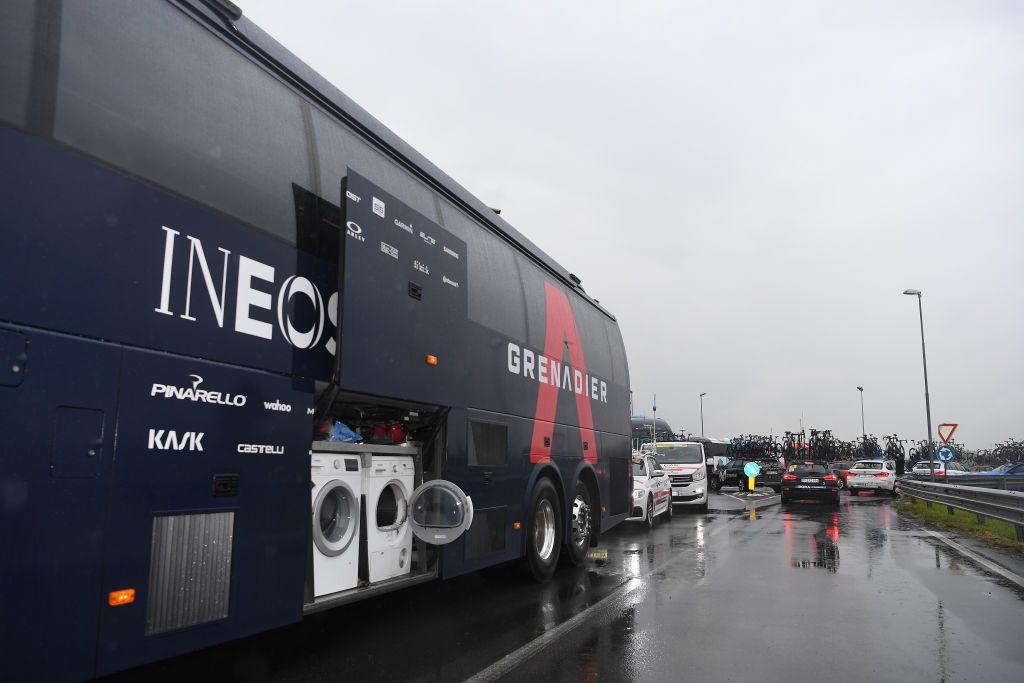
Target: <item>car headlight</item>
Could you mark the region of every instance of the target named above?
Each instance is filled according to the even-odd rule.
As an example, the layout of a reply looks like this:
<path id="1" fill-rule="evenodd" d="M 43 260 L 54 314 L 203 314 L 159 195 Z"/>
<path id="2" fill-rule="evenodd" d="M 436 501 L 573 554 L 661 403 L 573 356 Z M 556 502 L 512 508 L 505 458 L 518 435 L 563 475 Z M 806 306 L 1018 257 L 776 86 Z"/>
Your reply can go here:
<path id="1" fill-rule="evenodd" d="M 694 481 L 704 480 L 706 477 L 706 468 L 701 468 L 696 471 L 694 475 Z"/>
<path id="2" fill-rule="evenodd" d="M 641 498 L 645 495 L 645 491 L 642 489 L 635 489 L 633 492 L 633 500 L 637 500 Z"/>

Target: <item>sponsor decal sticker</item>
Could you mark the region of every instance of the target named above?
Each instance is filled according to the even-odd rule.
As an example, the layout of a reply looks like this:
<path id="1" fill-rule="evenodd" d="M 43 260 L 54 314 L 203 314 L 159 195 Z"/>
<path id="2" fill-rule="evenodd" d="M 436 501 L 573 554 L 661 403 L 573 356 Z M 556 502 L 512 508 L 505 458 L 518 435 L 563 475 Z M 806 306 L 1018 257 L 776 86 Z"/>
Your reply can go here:
<path id="1" fill-rule="evenodd" d="M 236 449 L 238 453 L 248 454 L 252 453 L 261 454 L 284 455 L 284 447 L 282 446 L 259 444 L 238 444 Z"/>
<path id="2" fill-rule="evenodd" d="M 151 450 L 203 452 L 202 440 L 204 436 L 204 432 L 178 432 L 174 430 L 149 429 L 148 440 L 148 449 Z"/>
<path id="3" fill-rule="evenodd" d="M 385 217 L 385 203 L 376 197 L 372 197 L 372 207 L 373 213 L 381 217 Z"/>
<path id="4" fill-rule="evenodd" d="M 158 383 L 154 383 L 151 388 L 151 397 L 161 396 L 173 399 L 240 407 L 244 406 L 247 401 L 247 396 L 240 394 L 233 394 L 198 388 L 204 381 L 203 377 L 191 373 L 192 387 L 183 387 Z"/>
<path id="5" fill-rule="evenodd" d="M 289 413 L 293 410 L 291 404 L 282 403 L 279 399 L 272 402 L 265 401 L 264 406 L 265 410 Z"/>
<path id="6" fill-rule="evenodd" d="M 216 249 L 222 256 L 220 278 L 214 276 L 217 260 L 211 270 L 202 241 L 189 235 L 182 235 L 188 243 L 188 267 L 184 279 L 174 266 L 183 259 L 174 258 L 182 232 L 163 226 L 165 235 L 159 306 L 154 309 L 157 313 L 195 322 L 199 319 L 193 313 L 193 304 L 201 299 L 204 286 L 217 327 L 224 329 L 226 322 L 234 332 L 269 340 L 274 338 L 275 325 L 262 318 L 273 320 L 273 310 L 277 311 L 277 328 L 287 342 L 296 348 L 310 349 L 324 338 L 323 346 L 332 356 L 335 352 L 333 334 L 323 334 L 327 319 L 333 325 L 337 325 L 338 293 L 332 293 L 324 306 L 324 296 L 312 281 L 302 276 L 288 276 L 276 290 L 264 291 L 277 282 L 278 271 L 275 267 L 240 254 L 232 258 L 232 252 L 221 247 Z M 300 298 L 306 299 L 314 308 L 309 330 L 300 330 L 295 327 L 292 316 Z M 362 231 L 356 223 L 348 222 L 346 233 L 351 237 L 363 241 Z M 233 327 L 225 315 L 234 307 Z M 232 303 L 227 300 L 229 292 L 236 298 Z M 183 313 L 175 306 L 183 301 Z M 235 283 L 228 287 L 229 273 Z"/>
<path id="7" fill-rule="evenodd" d="M 353 221 L 346 221 L 346 235 L 351 238 L 361 242 L 365 242 L 365 238 L 362 233 L 362 227 Z"/>
<path id="8" fill-rule="evenodd" d="M 393 258 L 398 259 L 398 249 L 395 247 L 382 241 L 380 243 L 380 248 L 381 252 L 392 257 Z"/>

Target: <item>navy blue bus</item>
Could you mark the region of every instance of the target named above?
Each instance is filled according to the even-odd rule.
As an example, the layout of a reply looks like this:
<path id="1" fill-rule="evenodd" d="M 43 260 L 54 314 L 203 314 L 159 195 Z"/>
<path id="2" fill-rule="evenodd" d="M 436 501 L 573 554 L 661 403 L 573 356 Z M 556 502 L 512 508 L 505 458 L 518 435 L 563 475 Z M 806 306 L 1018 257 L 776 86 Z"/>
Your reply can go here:
<path id="1" fill-rule="evenodd" d="M 629 378 L 624 348 L 615 319 L 584 292 L 577 279 L 511 226 L 225 2 L 188 0 L 6 1 L 0 4 L 0 143 L 3 243 L 0 253 L 0 679 L 79 679 L 102 675 L 295 622 L 305 614 L 414 584 L 516 560 L 542 581 L 562 562 L 581 564 L 598 535 L 628 516 L 630 488 Z M 373 69 L 371 60 L 338 47 L 353 69 Z"/>

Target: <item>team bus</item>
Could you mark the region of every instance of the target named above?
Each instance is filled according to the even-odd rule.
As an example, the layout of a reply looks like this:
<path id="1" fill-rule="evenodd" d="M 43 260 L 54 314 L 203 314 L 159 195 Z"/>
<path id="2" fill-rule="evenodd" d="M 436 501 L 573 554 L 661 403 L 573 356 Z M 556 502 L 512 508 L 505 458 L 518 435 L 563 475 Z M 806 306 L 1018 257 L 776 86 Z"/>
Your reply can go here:
<path id="1" fill-rule="evenodd" d="M 305 614 L 432 579 L 452 577 L 505 561 L 520 561 L 539 581 L 550 577 L 560 562 L 580 564 L 599 535 L 629 515 L 630 487 L 629 371 L 616 319 L 585 293 L 577 279 L 491 210 L 249 21 L 231 3 L 200 0 L 10 1 L 0 3 L 0 150 L 4 248 L 0 252 L 0 572 L 0 679 L 81 679 L 109 673 L 295 622 Z M 374 69 L 371 56 L 348 53 L 340 41 L 336 53 L 352 69 Z"/>
<path id="2" fill-rule="evenodd" d="M 655 441 L 672 441 L 677 438 L 675 433 L 665 420 L 643 416 L 631 416 L 631 445 L 634 450 L 639 450 L 642 445 Z"/>

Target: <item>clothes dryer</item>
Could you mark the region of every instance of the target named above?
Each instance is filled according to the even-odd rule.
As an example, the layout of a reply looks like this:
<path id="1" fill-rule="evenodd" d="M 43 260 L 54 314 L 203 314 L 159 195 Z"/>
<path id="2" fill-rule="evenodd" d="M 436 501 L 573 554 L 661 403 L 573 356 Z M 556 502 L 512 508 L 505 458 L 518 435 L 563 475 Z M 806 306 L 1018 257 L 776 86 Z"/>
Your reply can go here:
<path id="1" fill-rule="evenodd" d="M 313 568 L 313 585 L 315 598 L 356 587 L 358 583 L 360 500 L 363 488 L 363 475 L 360 456 L 356 454 L 314 452 L 311 456 Z"/>
<path id="2" fill-rule="evenodd" d="M 410 528 L 410 510 L 409 501 L 415 487 L 415 460 L 411 455 L 369 453 L 364 455 L 363 487 L 366 509 L 366 531 L 368 571 L 370 584 L 376 582 L 408 574 L 410 570 L 412 551 L 412 532 Z"/>

